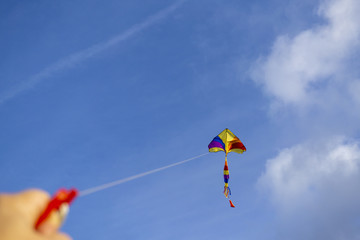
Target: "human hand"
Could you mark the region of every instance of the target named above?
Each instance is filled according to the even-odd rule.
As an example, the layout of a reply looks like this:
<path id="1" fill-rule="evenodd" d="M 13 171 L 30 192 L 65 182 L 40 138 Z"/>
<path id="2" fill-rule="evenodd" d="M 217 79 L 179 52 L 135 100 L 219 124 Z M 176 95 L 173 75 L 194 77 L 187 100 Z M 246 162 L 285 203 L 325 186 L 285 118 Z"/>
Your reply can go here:
<path id="1" fill-rule="evenodd" d="M 65 234 L 58 232 L 55 225 L 47 224 L 42 224 L 36 231 L 34 227 L 35 223 L 42 212 L 46 207 L 50 199 L 48 194 L 40 190 L 28 190 L 15 194 L 0 194 L 0 239 L 5 240 L 70 240 L 71 238 Z"/>

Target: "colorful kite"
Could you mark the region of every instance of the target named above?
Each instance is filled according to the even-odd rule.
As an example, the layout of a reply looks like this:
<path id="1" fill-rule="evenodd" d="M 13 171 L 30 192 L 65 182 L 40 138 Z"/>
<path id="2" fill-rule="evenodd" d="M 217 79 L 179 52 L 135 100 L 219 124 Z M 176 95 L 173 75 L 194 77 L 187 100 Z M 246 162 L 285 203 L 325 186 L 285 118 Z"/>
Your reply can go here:
<path id="1" fill-rule="evenodd" d="M 209 150 L 209 152 L 213 152 L 224 151 L 226 155 L 225 156 L 224 177 L 225 186 L 224 187 L 224 193 L 225 197 L 229 199 L 230 205 L 231 207 L 235 207 L 231 200 L 230 199 L 231 191 L 228 185 L 229 175 L 228 165 L 227 160 L 227 154 L 230 152 L 242 153 L 247 150 L 246 149 L 245 147 L 238 137 L 235 136 L 230 130 L 226 128 L 225 130 L 224 130 L 212 140 L 208 146 Z"/>

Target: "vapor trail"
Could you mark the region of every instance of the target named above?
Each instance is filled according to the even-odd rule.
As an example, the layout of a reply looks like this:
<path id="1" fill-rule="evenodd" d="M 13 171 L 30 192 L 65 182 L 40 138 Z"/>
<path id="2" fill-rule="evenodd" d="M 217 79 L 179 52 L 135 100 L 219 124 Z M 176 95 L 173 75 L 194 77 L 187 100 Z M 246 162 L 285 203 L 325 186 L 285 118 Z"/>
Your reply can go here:
<path id="1" fill-rule="evenodd" d="M 103 190 L 131 181 L 157 172 L 162 171 L 175 166 L 180 165 L 185 163 L 196 159 L 208 154 L 209 153 L 205 153 L 179 162 L 155 169 L 142 173 L 125 178 L 108 183 L 94 187 L 84 190 L 80 191 L 79 196 L 83 196 L 87 195 Z"/>
<path id="2" fill-rule="evenodd" d="M 108 40 L 94 45 L 88 48 L 81 51 L 76 52 L 62 59 L 47 67 L 35 75 L 34 75 L 27 80 L 22 82 L 5 92 L 0 95 L 0 104 L 2 104 L 18 95 L 19 94 L 34 87 L 42 81 L 50 77 L 54 74 L 64 70 L 73 68 L 78 64 L 110 48 L 115 46 L 120 43 L 132 37 L 136 34 L 142 31 L 158 22 L 166 17 L 182 5 L 186 0 L 178 0 L 173 4 L 168 7 L 149 17 L 144 21 L 140 23 L 134 25 L 127 30 L 113 37 Z"/>

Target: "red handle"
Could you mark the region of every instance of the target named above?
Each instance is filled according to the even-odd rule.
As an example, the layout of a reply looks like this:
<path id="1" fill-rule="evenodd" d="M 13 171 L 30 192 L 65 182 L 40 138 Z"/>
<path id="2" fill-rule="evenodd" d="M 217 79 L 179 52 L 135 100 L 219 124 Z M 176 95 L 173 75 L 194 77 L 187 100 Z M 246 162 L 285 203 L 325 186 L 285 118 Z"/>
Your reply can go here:
<path id="1" fill-rule="evenodd" d="M 53 216 L 55 216 L 56 220 L 56 227 L 59 228 L 67 214 L 67 211 L 63 210 L 66 209 L 77 196 L 78 195 L 78 191 L 74 188 L 73 188 L 69 190 L 63 189 L 59 189 L 50 201 L 47 206 L 43 212 L 39 217 L 35 225 L 35 229 L 38 229 L 41 224 L 49 219 Z"/>

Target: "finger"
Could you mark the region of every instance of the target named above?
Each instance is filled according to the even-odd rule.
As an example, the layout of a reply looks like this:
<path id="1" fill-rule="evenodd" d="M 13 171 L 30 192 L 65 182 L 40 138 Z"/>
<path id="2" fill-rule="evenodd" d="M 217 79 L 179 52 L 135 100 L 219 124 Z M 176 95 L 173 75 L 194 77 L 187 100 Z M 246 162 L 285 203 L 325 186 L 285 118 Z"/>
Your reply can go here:
<path id="1" fill-rule="evenodd" d="M 64 233 L 59 233 L 54 235 L 48 240 L 72 240 L 72 238 L 68 235 Z"/>
<path id="2" fill-rule="evenodd" d="M 38 218 L 44 210 L 49 202 L 50 198 L 49 194 L 41 190 L 35 189 L 29 189 L 31 190 L 24 191 L 20 193 L 13 196 L 15 204 L 17 204 L 18 211 L 22 211 L 24 218 L 24 220 L 29 222 L 34 225 Z"/>
<path id="3" fill-rule="evenodd" d="M 47 236 L 54 234 L 58 229 L 56 225 L 52 224 L 47 221 L 46 221 L 42 223 L 41 223 L 37 229 L 38 232 L 44 235 L 49 235 Z"/>

